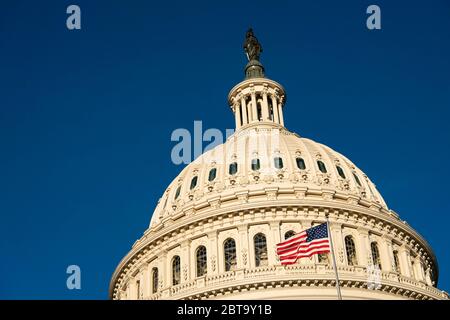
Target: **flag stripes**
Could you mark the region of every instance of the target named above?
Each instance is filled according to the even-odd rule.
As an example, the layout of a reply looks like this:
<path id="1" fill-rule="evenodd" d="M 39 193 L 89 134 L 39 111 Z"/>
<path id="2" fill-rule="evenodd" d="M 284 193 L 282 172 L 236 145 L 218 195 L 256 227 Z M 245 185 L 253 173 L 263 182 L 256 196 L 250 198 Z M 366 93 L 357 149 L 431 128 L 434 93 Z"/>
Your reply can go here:
<path id="1" fill-rule="evenodd" d="M 286 265 L 295 263 L 299 258 L 310 257 L 315 254 L 323 253 L 327 253 L 331 250 L 329 237 L 328 236 L 328 231 L 327 224 L 325 223 L 301 232 L 281 243 L 277 244 L 277 253 L 282 264 Z"/>

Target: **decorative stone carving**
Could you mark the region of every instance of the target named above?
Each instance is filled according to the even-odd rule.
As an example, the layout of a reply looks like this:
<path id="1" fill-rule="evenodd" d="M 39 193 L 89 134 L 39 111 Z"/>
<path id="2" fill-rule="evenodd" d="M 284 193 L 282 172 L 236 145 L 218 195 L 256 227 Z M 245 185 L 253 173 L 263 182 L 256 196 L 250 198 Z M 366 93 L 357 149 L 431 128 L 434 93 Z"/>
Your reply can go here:
<path id="1" fill-rule="evenodd" d="M 295 184 L 296 183 L 299 181 L 299 178 L 297 174 L 296 173 L 293 173 L 289 174 L 289 180 L 290 182 Z"/>
<path id="2" fill-rule="evenodd" d="M 274 177 L 271 175 L 264 175 L 263 178 L 264 182 L 268 184 L 270 184 L 274 182 Z"/>
<path id="3" fill-rule="evenodd" d="M 248 201 L 248 192 L 244 192 L 236 194 L 237 198 L 239 199 L 240 203 L 247 203 Z"/>
<path id="4" fill-rule="evenodd" d="M 246 249 L 242 249 L 241 251 L 242 257 L 243 265 L 247 265 L 247 251 Z"/>
<path id="5" fill-rule="evenodd" d="M 221 202 L 220 198 L 216 198 L 208 200 L 209 204 L 210 204 L 211 208 L 216 209 L 220 208 L 221 204 Z"/>
<path id="6" fill-rule="evenodd" d="M 184 264 L 183 267 L 183 272 L 184 280 L 187 281 L 188 277 L 188 268 L 187 264 Z"/>
<path id="7" fill-rule="evenodd" d="M 372 256 L 370 252 L 368 252 L 367 255 L 367 264 L 368 266 L 372 266 L 373 264 Z"/>
<path id="8" fill-rule="evenodd" d="M 217 256 L 213 255 L 211 257 L 211 266 L 213 273 L 216 269 L 216 257 Z"/>
<path id="9" fill-rule="evenodd" d="M 277 190 L 267 190 L 266 188 L 267 200 L 276 200 L 277 196 Z"/>
<path id="10" fill-rule="evenodd" d="M 295 198 L 298 199 L 304 199 L 305 197 L 305 191 L 296 191 L 295 194 Z"/>
<path id="11" fill-rule="evenodd" d="M 342 264 L 344 263 L 344 252 L 343 248 L 339 248 L 338 251 L 339 262 Z"/>
<path id="12" fill-rule="evenodd" d="M 219 193 L 223 191 L 225 188 L 225 184 L 222 182 L 218 181 L 215 185 L 217 192 L 219 192 Z"/>

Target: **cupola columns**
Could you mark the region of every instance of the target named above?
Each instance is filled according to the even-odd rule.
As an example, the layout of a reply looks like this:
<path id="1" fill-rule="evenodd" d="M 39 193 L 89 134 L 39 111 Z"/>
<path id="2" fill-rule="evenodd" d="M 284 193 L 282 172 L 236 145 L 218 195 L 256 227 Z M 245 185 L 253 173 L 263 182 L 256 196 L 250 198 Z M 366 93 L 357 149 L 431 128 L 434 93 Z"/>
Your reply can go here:
<path id="1" fill-rule="evenodd" d="M 236 130 L 251 124 L 266 123 L 273 123 L 284 126 L 283 109 L 286 94 L 284 88 L 276 82 L 265 77 L 263 65 L 259 61 L 262 48 L 256 37 L 254 35 L 252 29 L 248 29 L 244 45 L 244 50 L 249 61 L 245 68 L 245 80 L 234 87 L 230 92 L 228 96 L 228 101 L 231 108 L 235 115 Z"/>
<path id="2" fill-rule="evenodd" d="M 236 130 L 249 124 L 268 123 L 273 123 L 284 126 L 283 112 L 283 108 L 285 100 L 285 92 L 283 87 L 275 81 L 265 78 L 251 78 L 243 81 L 234 87 L 230 92 L 228 96 L 228 101 L 231 108 L 235 115 Z"/>

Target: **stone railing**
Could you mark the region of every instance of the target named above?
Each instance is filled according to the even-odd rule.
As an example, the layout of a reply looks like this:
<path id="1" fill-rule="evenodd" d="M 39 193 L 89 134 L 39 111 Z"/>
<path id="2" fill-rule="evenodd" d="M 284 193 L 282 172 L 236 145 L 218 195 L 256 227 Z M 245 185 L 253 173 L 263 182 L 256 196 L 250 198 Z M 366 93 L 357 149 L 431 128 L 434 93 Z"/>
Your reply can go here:
<path id="1" fill-rule="evenodd" d="M 268 266 L 251 269 L 240 269 L 219 274 L 206 276 L 165 289 L 147 298 L 152 300 L 159 299 L 180 299 L 199 296 L 208 291 L 218 291 L 220 292 L 229 290 L 231 286 L 251 286 L 261 282 L 271 282 L 271 283 L 283 281 L 294 282 L 305 281 L 308 283 L 312 283 L 324 281 L 330 283 L 335 281 L 335 274 L 334 270 L 330 265 L 320 264 L 296 264 L 289 266 Z M 449 299 L 448 294 L 426 284 L 426 283 L 402 276 L 394 272 L 384 272 L 380 272 L 379 283 L 381 285 L 401 288 L 412 292 L 416 292 L 418 296 L 426 296 L 432 299 Z M 366 267 L 361 266 L 337 266 L 340 282 L 346 284 L 354 282 L 361 284 L 368 284 L 369 278 Z M 368 286 L 360 285 L 364 289 Z"/>

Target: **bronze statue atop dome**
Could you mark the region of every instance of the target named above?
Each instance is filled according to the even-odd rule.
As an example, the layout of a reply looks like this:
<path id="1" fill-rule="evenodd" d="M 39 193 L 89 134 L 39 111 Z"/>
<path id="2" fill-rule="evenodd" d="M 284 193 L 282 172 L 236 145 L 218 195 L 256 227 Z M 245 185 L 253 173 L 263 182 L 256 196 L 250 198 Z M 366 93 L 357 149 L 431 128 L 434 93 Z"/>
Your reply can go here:
<path id="1" fill-rule="evenodd" d="M 255 60 L 259 61 L 261 52 L 262 52 L 262 46 L 254 35 L 252 28 L 249 28 L 246 34 L 246 39 L 244 43 L 244 49 L 246 54 L 249 61 Z"/>

